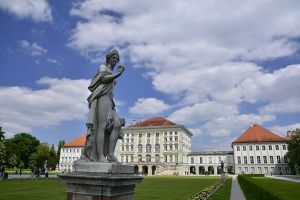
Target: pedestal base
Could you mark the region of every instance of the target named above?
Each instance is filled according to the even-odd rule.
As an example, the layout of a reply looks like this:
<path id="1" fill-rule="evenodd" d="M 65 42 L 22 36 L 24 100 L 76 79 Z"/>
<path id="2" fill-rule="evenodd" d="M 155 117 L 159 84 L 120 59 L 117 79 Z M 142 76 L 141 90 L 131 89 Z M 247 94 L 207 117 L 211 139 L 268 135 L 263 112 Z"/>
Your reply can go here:
<path id="1" fill-rule="evenodd" d="M 227 174 L 226 172 L 221 172 L 220 175 L 221 173 L 221 177 L 222 179 L 226 179 L 228 175 Z"/>
<path id="2" fill-rule="evenodd" d="M 60 174 L 59 177 L 61 180 L 67 183 L 67 200 L 129 200 L 133 199 L 135 184 L 142 182 L 143 177 L 134 174 L 134 167 L 132 166 L 118 164 L 108 163 L 79 163 L 73 165 L 75 171 L 70 173 L 64 174 Z"/>

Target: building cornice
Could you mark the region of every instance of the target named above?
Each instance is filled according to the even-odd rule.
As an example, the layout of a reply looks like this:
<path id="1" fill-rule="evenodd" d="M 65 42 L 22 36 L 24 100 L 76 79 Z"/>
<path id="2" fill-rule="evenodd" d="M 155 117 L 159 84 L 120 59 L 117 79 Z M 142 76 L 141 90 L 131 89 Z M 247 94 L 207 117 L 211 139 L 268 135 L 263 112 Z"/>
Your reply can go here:
<path id="1" fill-rule="evenodd" d="M 189 136 L 193 136 L 193 134 L 183 125 L 169 125 L 165 126 L 153 126 L 137 127 L 127 127 L 122 129 L 126 131 L 131 131 L 136 132 L 141 131 L 146 132 L 148 130 L 158 130 L 165 131 L 165 129 L 183 129 Z"/>

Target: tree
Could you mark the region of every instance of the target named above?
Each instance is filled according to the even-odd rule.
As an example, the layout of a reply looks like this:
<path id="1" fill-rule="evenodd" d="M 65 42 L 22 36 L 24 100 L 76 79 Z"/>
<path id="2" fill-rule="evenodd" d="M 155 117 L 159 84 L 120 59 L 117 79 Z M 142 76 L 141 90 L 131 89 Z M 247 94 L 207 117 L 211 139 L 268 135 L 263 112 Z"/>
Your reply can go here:
<path id="1" fill-rule="evenodd" d="M 6 149 L 4 143 L 2 142 L 0 142 L 0 165 L 3 165 L 5 162 Z"/>
<path id="2" fill-rule="evenodd" d="M 289 160 L 289 164 L 292 170 L 293 170 L 297 173 L 295 174 L 300 174 L 300 130 L 298 127 L 297 129 L 293 131 L 291 136 L 289 140 L 288 141 L 288 155 L 287 153 Z"/>
<path id="3" fill-rule="evenodd" d="M 5 134 L 4 136 L 5 132 L 2 131 L 2 127 L 0 127 L 0 142 L 3 142 L 5 138 Z"/>
<path id="4" fill-rule="evenodd" d="M 17 164 L 19 164 L 23 163 L 24 167 L 27 168 L 28 166 L 29 160 L 29 156 L 30 158 L 31 154 L 37 151 L 37 147 L 40 143 L 40 141 L 36 138 L 27 133 L 19 133 L 14 136 L 14 137 L 10 139 L 6 139 L 4 142 L 6 150 L 6 160 L 7 160 L 14 155 L 16 156 L 17 160 Z"/>
<path id="5" fill-rule="evenodd" d="M 54 147 L 54 145 L 52 145 L 50 149 L 48 160 L 48 162 L 49 168 L 54 169 L 56 168 L 56 165 L 59 161 L 59 157 L 58 157 Z"/>
<path id="6" fill-rule="evenodd" d="M 58 146 L 57 155 L 58 159 L 60 157 L 60 153 L 62 146 L 66 145 L 65 144 L 65 141 L 64 140 L 60 140 Z"/>

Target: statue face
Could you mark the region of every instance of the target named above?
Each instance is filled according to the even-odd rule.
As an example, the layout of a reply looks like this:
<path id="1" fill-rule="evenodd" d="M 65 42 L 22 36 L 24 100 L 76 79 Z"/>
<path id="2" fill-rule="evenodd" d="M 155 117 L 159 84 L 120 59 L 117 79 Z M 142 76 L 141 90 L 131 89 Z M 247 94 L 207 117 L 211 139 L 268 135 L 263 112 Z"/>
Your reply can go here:
<path id="1" fill-rule="evenodd" d="M 119 57 L 117 55 L 113 55 L 109 60 L 109 62 L 111 66 L 115 66 L 118 62 L 119 61 Z"/>

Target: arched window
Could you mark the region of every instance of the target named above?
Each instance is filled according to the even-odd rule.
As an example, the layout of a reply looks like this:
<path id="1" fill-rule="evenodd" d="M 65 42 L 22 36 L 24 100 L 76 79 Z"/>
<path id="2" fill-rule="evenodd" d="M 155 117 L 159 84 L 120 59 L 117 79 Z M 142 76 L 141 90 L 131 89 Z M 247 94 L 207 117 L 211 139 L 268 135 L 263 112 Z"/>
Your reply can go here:
<path id="1" fill-rule="evenodd" d="M 142 145 L 140 143 L 138 146 L 138 153 L 142 153 Z"/>
<path id="2" fill-rule="evenodd" d="M 194 157 L 191 157 L 191 164 L 194 164 Z"/>
<path id="3" fill-rule="evenodd" d="M 142 155 L 138 155 L 138 162 L 142 162 Z"/>
<path id="4" fill-rule="evenodd" d="M 148 153 L 146 156 L 146 162 L 151 162 L 151 157 Z"/>
<path id="5" fill-rule="evenodd" d="M 152 145 L 148 144 L 146 146 L 146 151 L 147 153 L 151 153 L 151 146 Z"/>
<path id="6" fill-rule="evenodd" d="M 157 153 L 155 156 L 155 162 L 158 163 L 160 162 L 160 157 Z"/>
<path id="7" fill-rule="evenodd" d="M 160 146 L 161 145 L 157 144 L 155 146 L 155 152 L 159 153 L 160 151 Z"/>

